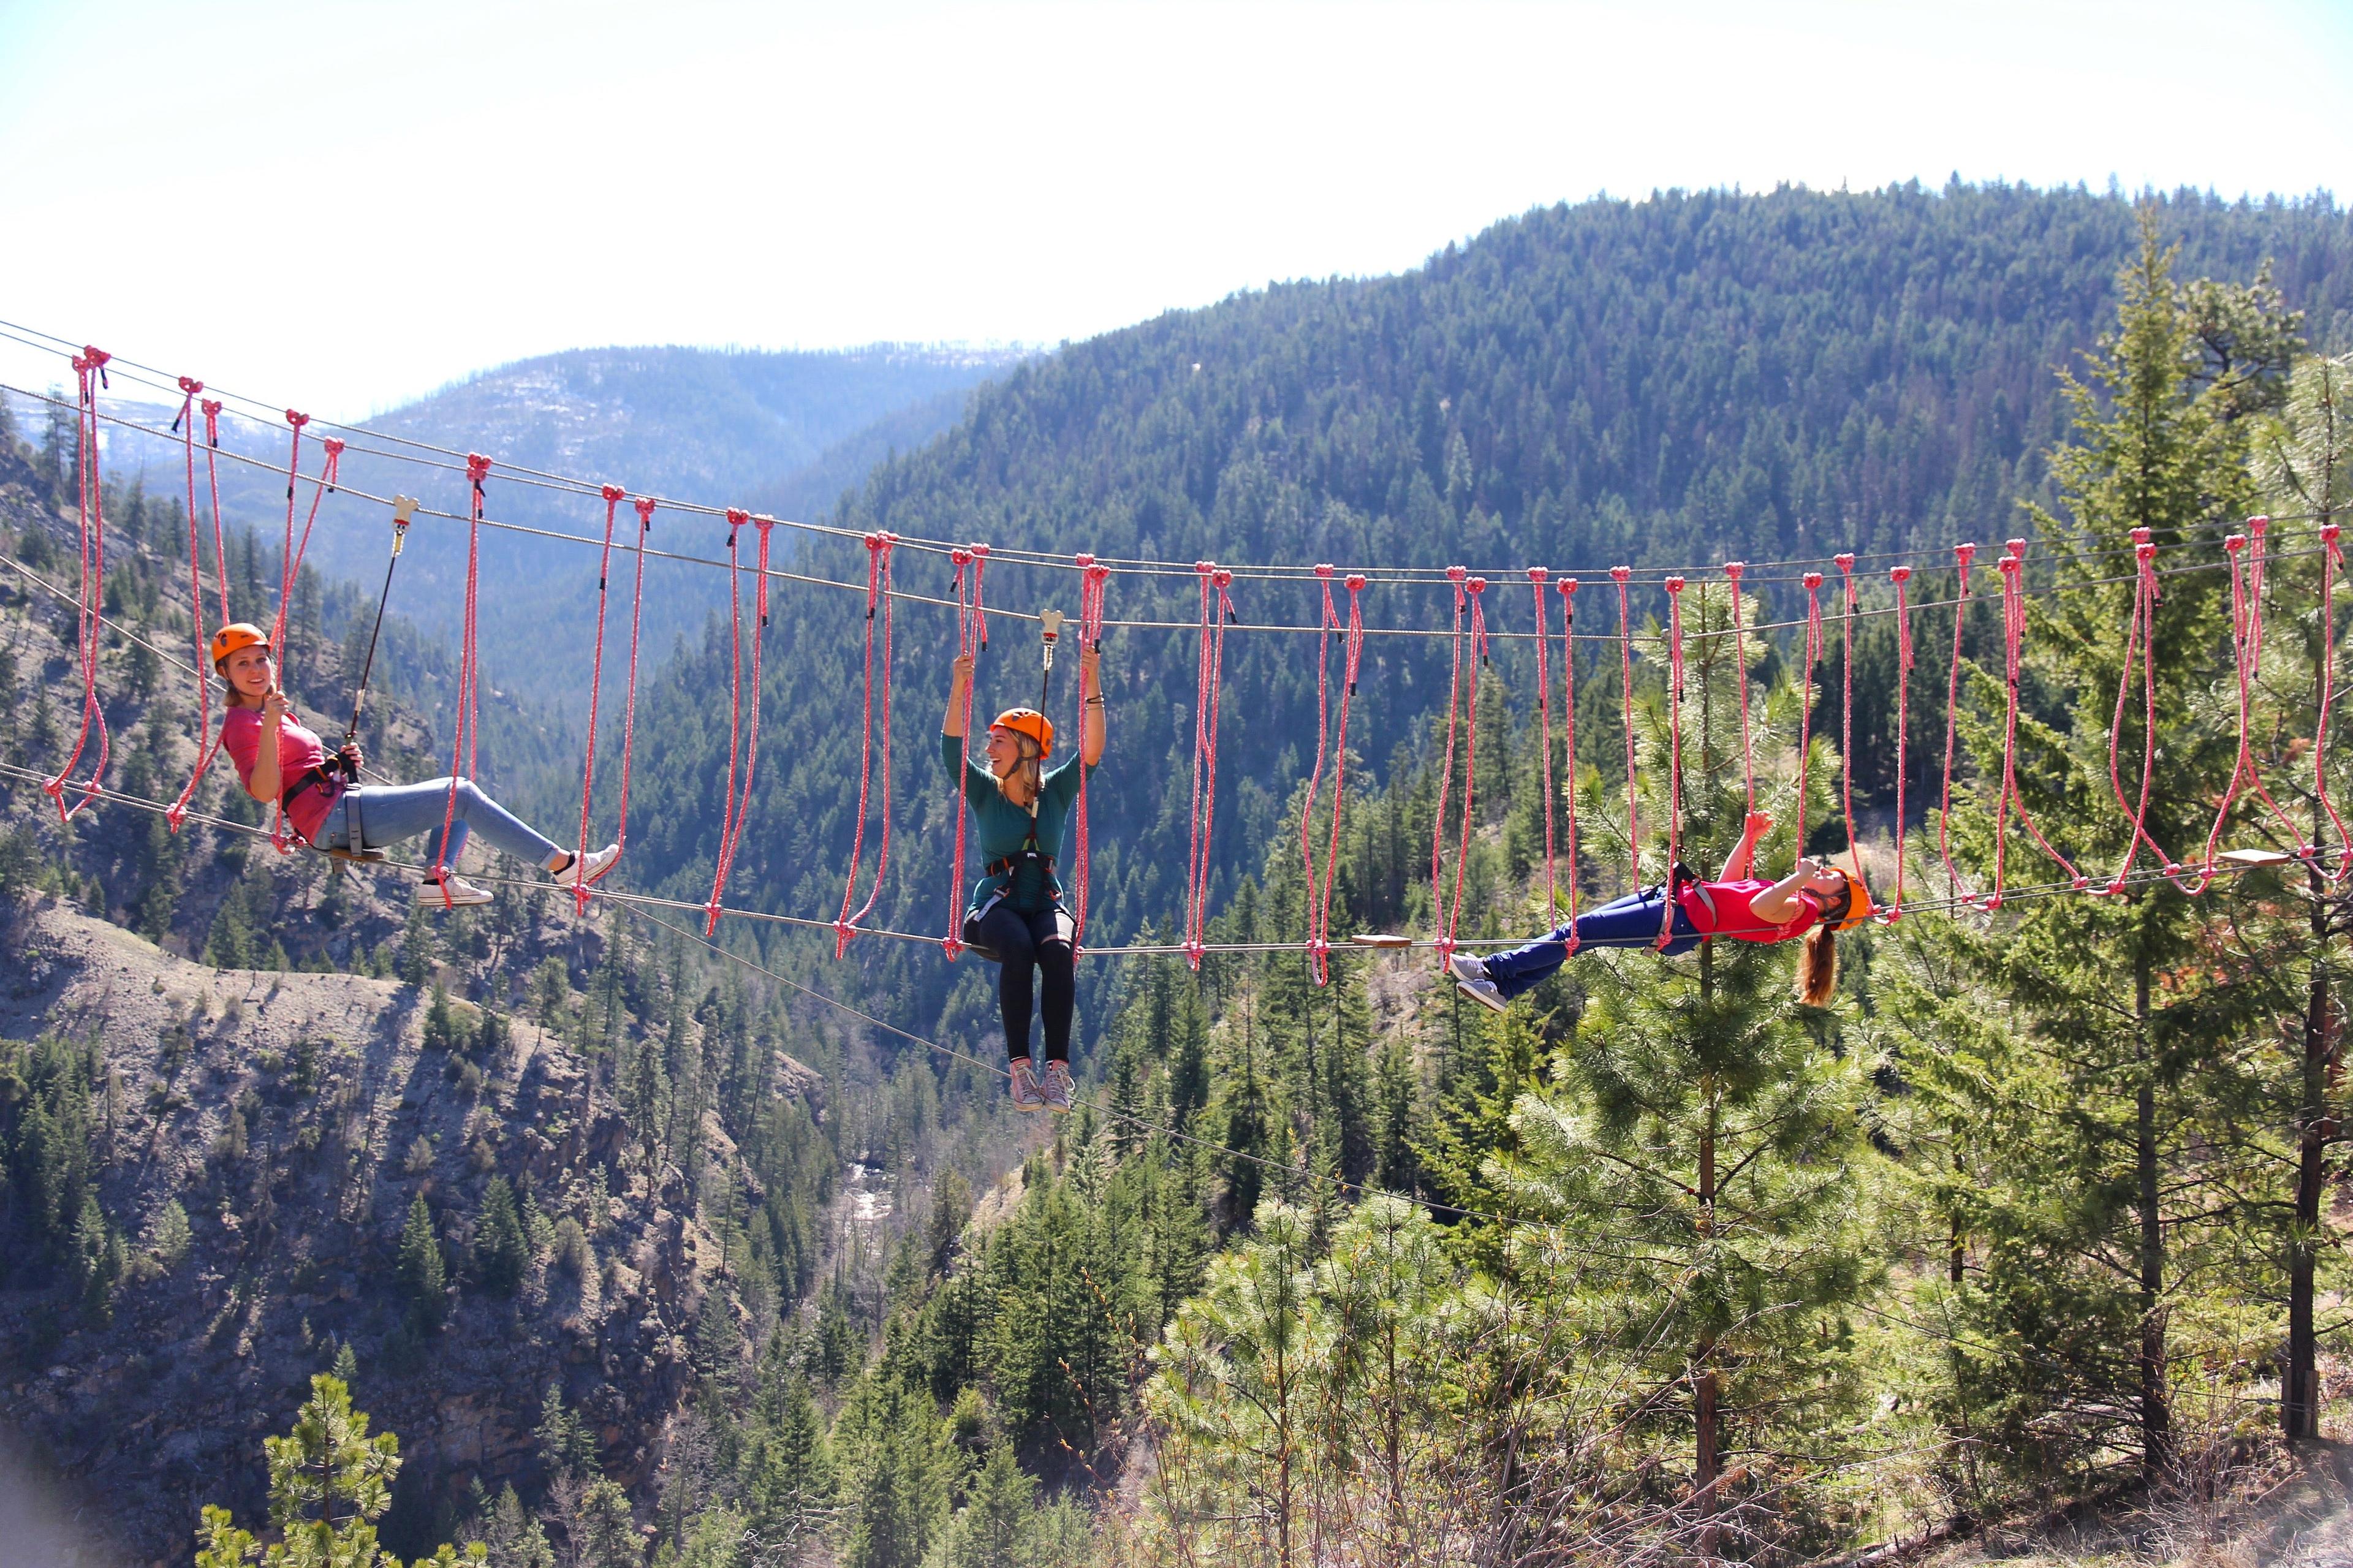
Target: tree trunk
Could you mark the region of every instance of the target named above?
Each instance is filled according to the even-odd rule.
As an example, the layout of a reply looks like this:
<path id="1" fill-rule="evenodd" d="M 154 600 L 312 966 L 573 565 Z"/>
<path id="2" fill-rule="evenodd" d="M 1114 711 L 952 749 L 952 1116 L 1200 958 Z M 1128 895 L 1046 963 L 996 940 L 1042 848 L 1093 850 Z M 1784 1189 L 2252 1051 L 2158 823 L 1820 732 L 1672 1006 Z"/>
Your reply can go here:
<path id="1" fill-rule="evenodd" d="M 1719 1380 L 1715 1362 L 1716 1342 L 1711 1332 L 1698 1342 L 1694 1357 L 1695 1465 L 1694 1497 L 1699 1522 L 1699 1559 L 1704 1565 L 1718 1561 L 1719 1542 L 1717 1483 L 1720 1446 Z M 1698 1153 L 1697 1226 L 1704 1243 L 1713 1234 L 1713 1207 L 1716 1195 L 1715 1155 L 1717 1110 L 1712 1086 L 1703 1086 L 1709 1104 L 1701 1131 Z M 1713 991 L 1712 940 L 1700 943 L 1700 989 L 1704 1005 Z"/>
<path id="2" fill-rule="evenodd" d="M 2139 1079 L 2137 1098 L 2136 1160 L 2138 1189 L 2141 1317 L 2139 1367 L 2144 1479 L 2152 1482 L 2160 1479 L 2169 1464 L 2171 1442 L 2166 1378 L 2166 1319 L 2162 1305 L 2165 1258 L 2159 1199 L 2159 1175 L 2155 1100 L 2155 1070 L 2148 1033 L 2151 979 L 2147 956 L 2136 959 L 2136 1015 L 2138 1027 Z"/>
<path id="3" fill-rule="evenodd" d="M 2307 867 L 2315 952 L 2305 1022 L 2303 1069 L 2297 1118 L 2298 1160 L 2289 1264 L 2289 1332 L 2281 1390 L 2282 1432 L 2291 1441 L 2318 1436 L 2319 1405 L 2315 1316 L 2315 1279 L 2327 1144 L 2333 1129 L 2327 1118 L 2327 1077 L 2334 1059 L 2327 959 L 2329 936 L 2327 890 L 2317 868 Z"/>

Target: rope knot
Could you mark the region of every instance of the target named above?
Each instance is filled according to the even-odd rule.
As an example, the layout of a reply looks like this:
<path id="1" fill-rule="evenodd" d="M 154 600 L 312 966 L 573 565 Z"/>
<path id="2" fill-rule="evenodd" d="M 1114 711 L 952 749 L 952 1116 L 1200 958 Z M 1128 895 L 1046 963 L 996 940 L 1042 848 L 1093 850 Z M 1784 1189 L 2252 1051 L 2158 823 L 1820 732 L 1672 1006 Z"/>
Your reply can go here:
<path id="1" fill-rule="evenodd" d="M 1803 574 L 1801 581 L 1804 587 L 1810 591 L 1819 590 L 1824 583 L 1824 574 L 1818 572 L 1810 572 Z"/>
<path id="2" fill-rule="evenodd" d="M 195 396 L 200 395 L 205 389 L 204 384 L 201 381 L 185 375 L 182 375 L 177 378 L 178 385 L 185 395 Z"/>
<path id="3" fill-rule="evenodd" d="M 1953 546 L 1957 566 L 1965 569 L 1973 562 L 1977 549 L 1975 543 L 1963 543 Z"/>
<path id="4" fill-rule="evenodd" d="M 1549 576 L 1548 569 L 1542 566 L 1531 566 L 1526 569 L 1526 575 L 1530 581 L 1540 588 Z"/>
<path id="5" fill-rule="evenodd" d="M 1214 585 L 1220 590 L 1229 587 L 1234 580 L 1234 574 L 1229 569 L 1219 568 L 1214 572 L 1211 579 Z"/>
<path id="6" fill-rule="evenodd" d="M 1614 581 L 1622 585 L 1628 583 L 1630 578 L 1631 569 L 1630 565 L 1620 565 L 1609 568 L 1609 574 Z"/>
<path id="7" fill-rule="evenodd" d="M 479 489 L 485 480 L 492 466 L 491 458 L 477 453 L 469 453 L 466 458 L 466 470 L 470 483 Z"/>
<path id="8" fill-rule="evenodd" d="M 284 411 L 285 421 L 298 431 L 311 423 L 311 416 L 291 409 L 288 409 Z"/>
<path id="9" fill-rule="evenodd" d="M 1319 563 L 1314 567 L 1315 574 L 1320 579 L 1329 580 L 1334 576 L 1336 569 L 1333 563 Z"/>
<path id="10" fill-rule="evenodd" d="M 1666 592 L 1672 595 L 1680 594 L 1685 585 L 1685 579 L 1681 576 L 1668 576 L 1663 581 L 1663 586 Z"/>
<path id="11" fill-rule="evenodd" d="M 2249 532 L 2256 538 L 2261 539 L 2266 532 L 2271 520 L 2265 515 L 2257 515 L 2248 519 L 2246 524 Z"/>
<path id="12" fill-rule="evenodd" d="M 111 362 L 111 354 L 93 345 L 85 344 L 82 355 L 87 368 L 100 370 Z"/>
<path id="13" fill-rule="evenodd" d="M 1215 562 L 1204 560 L 1196 560 L 1195 568 L 1197 574 L 1204 578 L 1209 578 L 1217 570 Z"/>
<path id="14" fill-rule="evenodd" d="M 951 550 L 950 554 L 952 564 L 960 568 L 970 564 L 973 559 L 970 549 L 957 547 Z"/>
<path id="15" fill-rule="evenodd" d="M 615 484 L 607 483 L 601 486 L 600 497 L 610 506 L 616 506 L 626 498 L 627 493 L 624 488 Z"/>
<path id="16" fill-rule="evenodd" d="M 1471 595 L 1482 595 L 1487 585 L 1484 577 L 1472 576 L 1466 579 L 1463 584 L 1464 590 Z"/>
<path id="17" fill-rule="evenodd" d="M 2135 552 L 2137 559 L 2145 566 L 2152 562 L 2158 549 L 2153 543 L 2142 542 L 2136 545 Z"/>
<path id="18" fill-rule="evenodd" d="M 1852 552 L 1841 552 L 1833 557 L 1834 563 L 1843 574 L 1851 574 L 1856 558 Z"/>
<path id="19" fill-rule="evenodd" d="M 345 442 L 340 438 L 331 437 L 323 439 L 322 447 L 328 459 L 332 462 L 340 458 L 345 448 Z"/>
<path id="20" fill-rule="evenodd" d="M 1573 576 L 1561 580 L 1557 585 L 1557 590 L 1566 601 L 1572 601 L 1578 587 L 1578 580 Z"/>
<path id="21" fill-rule="evenodd" d="M 1074 564 L 1082 571 L 1092 567 L 1095 563 L 1096 558 L 1092 552 L 1076 552 L 1073 557 Z"/>
<path id="22" fill-rule="evenodd" d="M 883 534 L 878 531 L 865 533 L 864 538 L 864 545 L 871 553 L 878 553 L 888 547 Z M 730 511 L 731 523 L 737 521 L 744 514 Z"/>
<path id="23" fill-rule="evenodd" d="M 2010 538 L 2006 542 L 2008 552 L 2011 558 L 2021 560 L 2028 542 L 2022 538 Z"/>
<path id="24" fill-rule="evenodd" d="M 1727 578 L 1736 585 L 1741 581 L 1745 569 L 1745 562 L 1735 561 L 1725 563 L 1723 569 Z"/>
<path id="25" fill-rule="evenodd" d="M 764 514 L 754 514 L 751 519 L 753 525 L 760 531 L 765 539 L 774 528 L 778 525 L 778 520 Z"/>
<path id="26" fill-rule="evenodd" d="M 1889 577 L 1891 582 L 1899 585 L 1908 583 L 1912 575 L 1912 568 L 1900 565 L 1890 569 Z"/>
<path id="27" fill-rule="evenodd" d="M 1364 573 L 1349 574 L 1345 579 L 1345 585 L 1349 592 L 1354 593 L 1361 592 L 1366 584 L 1367 579 Z"/>
<path id="28" fill-rule="evenodd" d="M 1084 568 L 1084 576 L 1086 580 L 1098 584 L 1104 583 L 1113 573 L 1108 565 L 1098 563 L 1091 563 Z"/>
<path id="29" fill-rule="evenodd" d="M 641 496 L 636 499 L 633 504 L 640 522 L 641 531 L 649 530 L 651 514 L 657 510 L 658 503 L 653 498 Z"/>
<path id="30" fill-rule="evenodd" d="M 2232 533 L 2224 540 L 2224 547 L 2227 552 L 2234 554 L 2245 549 L 2248 542 L 2245 534 Z"/>
<path id="31" fill-rule="evenodd" d="M 1448 579 L 1459 586 L 1466 582 L 1468 575 L 1467 567 L 1461 565 L 1454 565 L 1448 568 L 1446 574 Z"/>

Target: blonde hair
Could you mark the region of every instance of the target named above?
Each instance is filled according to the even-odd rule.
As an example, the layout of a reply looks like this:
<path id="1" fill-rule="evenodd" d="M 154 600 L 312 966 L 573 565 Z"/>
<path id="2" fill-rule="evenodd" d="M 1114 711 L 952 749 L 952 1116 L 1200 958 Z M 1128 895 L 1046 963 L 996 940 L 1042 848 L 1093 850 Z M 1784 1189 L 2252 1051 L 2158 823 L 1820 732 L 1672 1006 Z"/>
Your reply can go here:
<path id="1" fill-rule="evenodd" d="M 1019 749 L 1019 760 L 1004 774 L 997 776 L 996 783 L 1001 795 L 1010 801 L 1015 799 L 1008 785 L 1017 775 L 1024 780 L 1029 793 L 1028 802 L 1015 801 L 1035 815 L 1038 802 L 1042 793 L 1042 749 L 1035 738 L 1020 731 L 1011 731 Z"/>

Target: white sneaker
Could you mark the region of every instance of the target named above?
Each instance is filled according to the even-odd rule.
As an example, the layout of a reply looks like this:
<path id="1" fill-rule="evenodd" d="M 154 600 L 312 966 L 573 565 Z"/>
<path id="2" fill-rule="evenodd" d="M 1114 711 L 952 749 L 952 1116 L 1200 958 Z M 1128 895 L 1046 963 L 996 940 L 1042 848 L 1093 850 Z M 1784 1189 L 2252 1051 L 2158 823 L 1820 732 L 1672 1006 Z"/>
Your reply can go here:
<path id="1" fill-rule="evenodd" d="M 1042 1092 L 1043 1101 L 1057 1114 L 1067 1114 L 1075 1108 L 1075 1087 L 1067 1062 L 1050 1059 L 1046 1065 Z"/>
<path id="2" fill-rule="evenodd" d="M 551 874 L 554 882 L 560 886 L 574 887 L 582 883 L 594 884 L 607 872 L 618 858 L 621 850 L 617 845 L 608 845 L 603 848 L 590 852 L 584 859 L 575 854 L 563 868 Z"/>
<path id="3" fill-rule="evenodd" d="M 479 905 L 491 901 L 493 896 L 491 890 L 471 883 L 452 873 L 444 879 L 437 880 L 428 877 L 417 883 L 414 900 L 419 907 L 435 908 Z"/>
<path id="4" fill-rule="evenodd" d="M 1047 1101 L 1041 1091 L 1038 1077 L 1030 1059 L 1025 1058 L 1013 1060 L 1010 1071 L 1012 1098 L 1018 1111 L 1033 1112 L 1044 1108 Z"/>
<path id="5" fill-rule="evenodd" d="M 1509 1005 L 1492 980 L 1482 978 L 1457 981 L 1457 989 L 1459 993 L 1499 1014 L 1506 1012 Z"/>
<path id="6" fill-rule="evenodd" d="M 1458 981 L 1474 984 L 1491 980 L 1483 960 L 1474 956 L 1457 953 L 1449 958 L 1449 970 Z"/>

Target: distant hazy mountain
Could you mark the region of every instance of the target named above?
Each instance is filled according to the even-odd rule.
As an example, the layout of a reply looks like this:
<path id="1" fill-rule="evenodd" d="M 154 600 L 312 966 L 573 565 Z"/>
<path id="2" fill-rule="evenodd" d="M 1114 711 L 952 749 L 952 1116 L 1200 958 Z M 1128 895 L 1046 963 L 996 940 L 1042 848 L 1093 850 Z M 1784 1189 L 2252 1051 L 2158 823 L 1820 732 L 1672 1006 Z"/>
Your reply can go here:
<path id="1" fill-rule="evenodd" d="M 663 347 L 577 350 L 490 370 L 364 423 L 385 434 L 495 458 L 486 502 L 491 518 L 580 535 L 602 532 L 602 502 L 522 484 L 511 471 L 519 467 L 571 474 L 658 495 L 795 516 L 828 512 L 892 449 L 912 449 L 956 421 L 969 388 L 1018 357 L 1015 353 L 881 345 L 839 353 L 761 353 Z M 589 655 L 597 563 L 593 551 L 489 530 L 483 535 L 480 637 L 487 673 L 497 685 L 573 714 L 586 698 L 580 673 Z M 427 518 L 414 530 L 394 585 L 394 605 L 427 631 L 454 631 L 461 610 L 464 530 Z M 378 581 L 390 535 L 384 509 L 346 498 L 327 500 L 307 558 L 328 576 Z M 713 572 L 657 563 L 649 572 L 644 637 L 650 657 L 661 658 L 724 602 L 724 578 Z M 348 485 L 375 493 L 410 492 L 439 510 L 464 511 L 463 477 L 368 454 L 356 437 L 342 470 Z M 231 462 L 222 468 L 225 510 L 231 520 L 254 521 L 269 540 L 282 535 L 285 495 L 272 476 Z M 113 473 L 144 463 L 153 487 L 178 489 L 180 452 L 118 431 L 108 441 Z M 671 511 L 655 517 L 657 548 L 707 556 L 723 555 L 724 523 Z M 286 428 L 225 420 L 224 446 L 284 461 Z M 614 605 L 613 633 L 626 637 L 626 602 Z M 316 473 L 319 446 L 306 439 L 304 472 Z M 617 562 L 614 589 L 623 591 L 629 572 Z"/>

